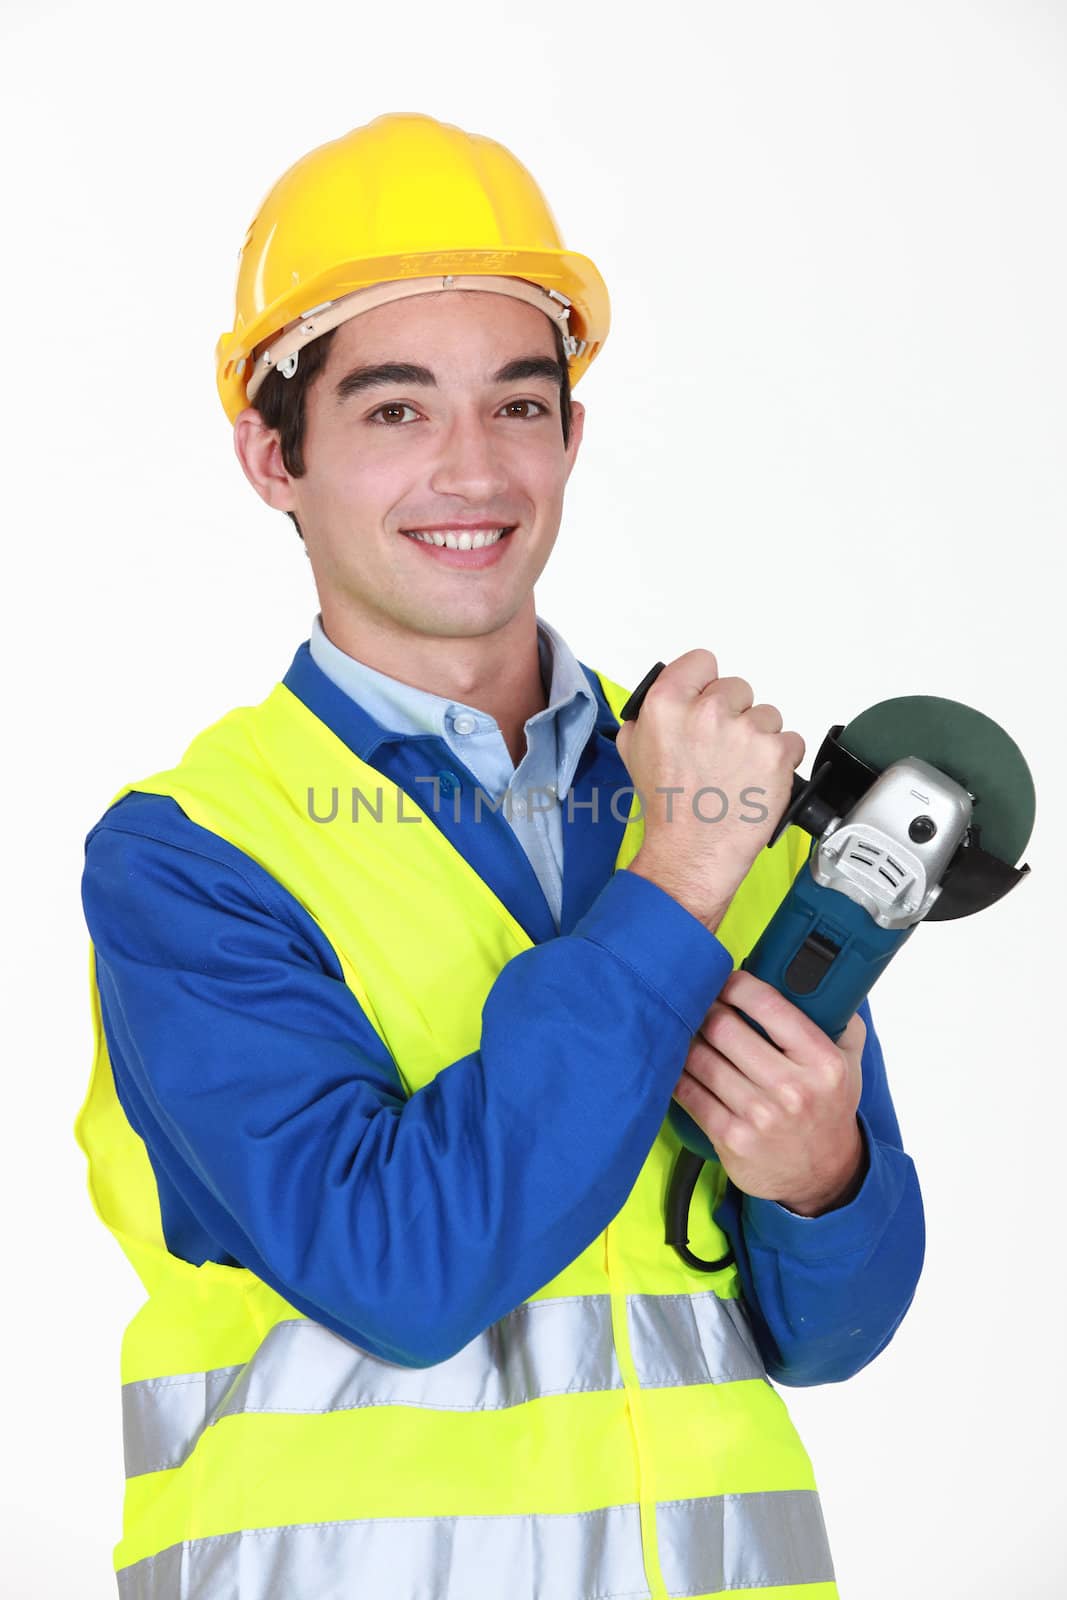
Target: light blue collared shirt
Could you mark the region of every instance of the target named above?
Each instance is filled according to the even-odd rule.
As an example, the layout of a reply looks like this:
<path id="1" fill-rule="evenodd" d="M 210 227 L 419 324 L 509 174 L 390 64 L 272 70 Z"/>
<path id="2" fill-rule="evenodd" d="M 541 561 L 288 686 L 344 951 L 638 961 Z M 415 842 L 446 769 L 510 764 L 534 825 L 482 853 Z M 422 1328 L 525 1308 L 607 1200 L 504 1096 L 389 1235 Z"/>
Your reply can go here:
<path id="1" fill-rule="evenodd" d="M 395 732 L 439 735 L 458 760 L 472 772 L 485 792 L 511 826 L 531 864 L 559 930 L 562 900 L 562 824 L 560 803 L 568 794 L 579 759 L 594 729 L 599 707 L 583 670 L 561 635 L 539 615 L 536 620 L 542 680 L 547 687 L 548 705 L 525 721 L 527 749 L 516 768 L 498 723 L 486 712 L 402 682 L 346 654 L 325 635 L 320 612 L 313 621 L 309 644 L 312 659 L 322 672 L 381 724 Z"/>

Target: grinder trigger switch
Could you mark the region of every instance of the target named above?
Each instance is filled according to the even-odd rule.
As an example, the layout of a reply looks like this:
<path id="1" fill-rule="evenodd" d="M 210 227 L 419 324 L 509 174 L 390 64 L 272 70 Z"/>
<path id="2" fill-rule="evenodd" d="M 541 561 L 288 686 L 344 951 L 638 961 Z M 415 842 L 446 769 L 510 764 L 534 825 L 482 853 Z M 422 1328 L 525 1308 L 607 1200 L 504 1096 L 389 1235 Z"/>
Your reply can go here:
<path id="1" fill-rule="evenodd" d="M 808 935 L 785 970 L 783 980 L 785 988 L 794 994 L 801 995 L 811 994 L 816 990 L 830 968 L 841 947 L 824 936 L 812 933 Z"/>

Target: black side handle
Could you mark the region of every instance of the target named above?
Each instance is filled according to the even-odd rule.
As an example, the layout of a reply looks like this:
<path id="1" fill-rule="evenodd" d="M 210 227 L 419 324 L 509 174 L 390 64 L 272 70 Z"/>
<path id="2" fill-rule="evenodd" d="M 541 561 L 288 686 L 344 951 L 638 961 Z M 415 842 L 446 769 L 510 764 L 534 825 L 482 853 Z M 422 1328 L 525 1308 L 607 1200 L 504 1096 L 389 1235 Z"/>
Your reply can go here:
<path id="1" fill-rule="evenodd" d="M 622 709 L 621 714 L 622 720 L 635 720 L 646 695 L 648 691 L 666 665 L 660 660 L 652 667 L 629 697 Z"/>

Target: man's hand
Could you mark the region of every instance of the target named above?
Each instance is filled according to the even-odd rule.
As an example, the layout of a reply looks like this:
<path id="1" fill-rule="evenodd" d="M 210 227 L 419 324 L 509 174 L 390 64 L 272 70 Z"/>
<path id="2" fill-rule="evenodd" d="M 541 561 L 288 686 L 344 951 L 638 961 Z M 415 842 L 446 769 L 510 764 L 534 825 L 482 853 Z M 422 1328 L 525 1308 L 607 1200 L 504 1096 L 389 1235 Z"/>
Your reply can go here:
<path id="1" fill-rule="evenodd" d="M 836 1044 L 792 1003 L 763 980 L 738 969 L 728 979 L 694 1039 L 673 1097 L 710 1139 L 729 1178 L 746 1194 L 775 1200 L 796 1214 L 812 1217 L 847 1203 L 859 1191 L 866 1169 L 866 1154 L 856 1114 L 862 1085 L 860 1064 L 867 1028 L 856 1012 Z M 741 1015 L 742 1011 L 768 1033 L 770 1043 Z"/>
<path id="2" fill-rule="evenodd" d="M 754 704 L 751 684 L 739 677 L 719 678 L 717 659 L 709 650 L 693 649 L 666 665 L 649 689 L 636 720 L 622 721 L 615 746 L 637 792 L 643 820 L 643 840 L 628 870 L 655 883 L 714 933 L 741 883 L 772 834 L 790 800 L 796 768 L 805 756 L 805 743 L 797 731 L 782 731 L 783 719 L 776 705 Z"/>

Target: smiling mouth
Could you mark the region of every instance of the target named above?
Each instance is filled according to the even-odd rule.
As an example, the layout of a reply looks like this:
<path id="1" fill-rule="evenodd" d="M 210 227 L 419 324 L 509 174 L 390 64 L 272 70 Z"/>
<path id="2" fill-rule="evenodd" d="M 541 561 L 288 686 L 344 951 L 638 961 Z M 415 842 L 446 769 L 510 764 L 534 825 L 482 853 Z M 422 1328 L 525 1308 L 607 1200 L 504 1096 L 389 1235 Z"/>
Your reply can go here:
<path id="1" fill-rule="evenodd" d="M 503 525 L 498 528 L 414 530 L 399 530 L 404 536 L 419 542 L 455 550 L 470 550 L 488 548 L 509 536 L 517 525 Z"/>

